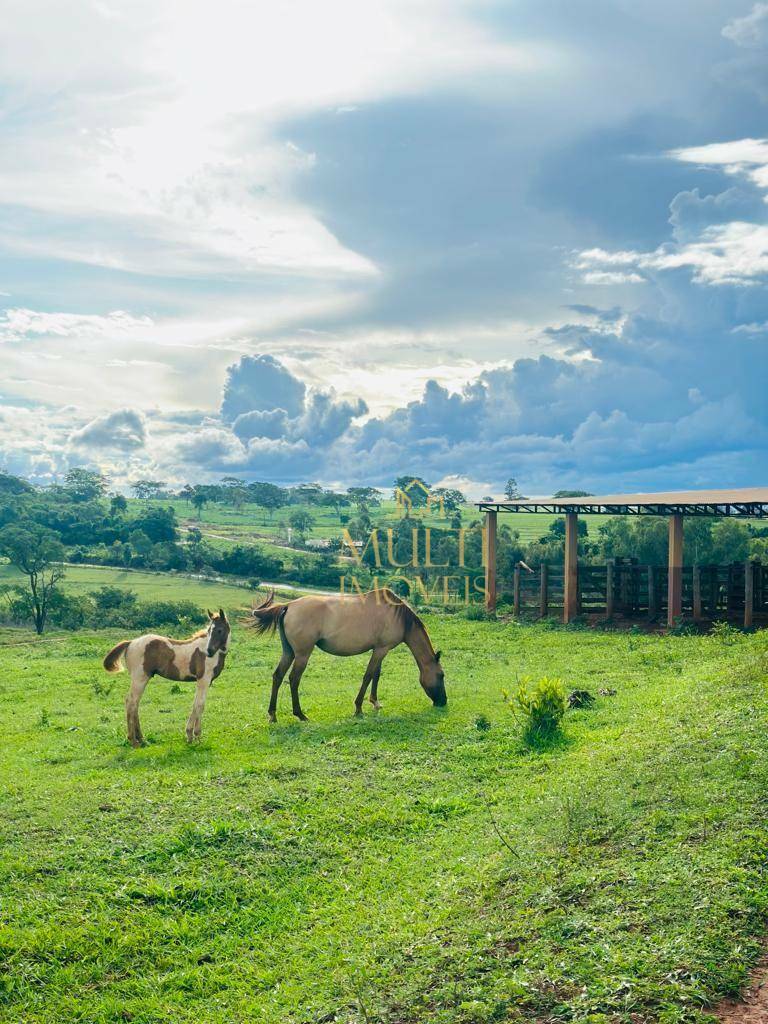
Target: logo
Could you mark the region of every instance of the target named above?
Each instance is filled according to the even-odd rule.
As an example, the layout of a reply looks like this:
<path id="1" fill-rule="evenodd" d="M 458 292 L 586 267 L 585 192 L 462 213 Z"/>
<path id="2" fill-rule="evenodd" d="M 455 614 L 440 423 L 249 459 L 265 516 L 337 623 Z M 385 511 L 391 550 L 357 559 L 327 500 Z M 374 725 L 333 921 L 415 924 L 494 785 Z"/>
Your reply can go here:
<path id="1" fill-rule="evenodd" d="M 347 572 L 340 577 L 340 593 L 347 594 L 390 588 L 417 605 L 425 603 L 457 606 L 481 603 L 485 600 L 485 567 L 486 544 L 485 529 L 479 521 L 462 522 L 461 494 L 441 489 L 433 492 L 418 476 L 394 487 L 394 511 L 384 512 L 376 525 L 367 524 L 364 533 L 344 526 L 342 533 L 340 559 L 347 564 Z"/>
<path id="2" fill-rule="evenodd" d="M 423 481 L 415 477 L 402 488 L 396 487 L 394 491 L 396 506 L 402 517 L 411 517 L 415 515 L 430 516 L 434 515 L 440 518 L 446 518 L 444 497 L 440 493 L 433 494 Z"/>

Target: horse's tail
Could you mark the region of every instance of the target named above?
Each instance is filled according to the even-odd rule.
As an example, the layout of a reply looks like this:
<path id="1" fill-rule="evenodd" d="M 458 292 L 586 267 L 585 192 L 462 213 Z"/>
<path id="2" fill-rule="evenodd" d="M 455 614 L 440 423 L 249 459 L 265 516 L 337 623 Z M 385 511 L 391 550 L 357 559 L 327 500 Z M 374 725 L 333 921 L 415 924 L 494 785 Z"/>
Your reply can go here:
<path id="1" fill-rule="evenodd" d="M 103 666 L 106 671 L 110 673 L 116 673 L 121 671 L 121 662 L 131 641 L 121 641 L 110 650 L 103 660 Z"/>
<path id="2" fill-rule="evenodd" d="M 260 634 L 275 630 L 279 628 L 282 640 L 284 638 L 282 620 L 288 607 L 287 603 L 274 604 L 275 593 L 273 589 L 263 603 L 252 609 L 249 624 Z"/>

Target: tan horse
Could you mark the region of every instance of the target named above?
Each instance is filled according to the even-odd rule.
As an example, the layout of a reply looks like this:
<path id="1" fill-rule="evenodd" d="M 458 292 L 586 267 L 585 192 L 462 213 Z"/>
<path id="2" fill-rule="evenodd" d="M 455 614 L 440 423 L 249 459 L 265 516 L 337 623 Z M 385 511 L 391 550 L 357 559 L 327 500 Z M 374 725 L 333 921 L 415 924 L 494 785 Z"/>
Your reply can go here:
<path id="1" fill-rule="evenodd" d="M 149 633 L 133 640 L 119 642 L 104 658 L 103 665 L 106 671 L 111 673 L 120 672 L 122 661 L 131 676 L 131 685 L 126 700 L 126 711 L 128 739 L 132 746 L 137 747 L 144 744 L 138 713 L 139 704 L 149 679 L 156 675 L 172 680 L 196 681 L 197 685 L 192 709 L 186 725 L 186 736 L 188 743 L 200 738 L 202 716 L 209 686 L 222 673 L 230 641 L 230 626 L 223 609 L 216 615 L 208 610 L 209 626 L 185 640 L 175 640 Z"/>
<path id="2" fill-rule="evenodd" d="M 408 604 L 389 589 L 379 589 L 360 595 L 309 595 L 284 604 L 274 604 L 274 591 L 264 603 L 252 611 L 254 627 L 261 633 L 278 630 L 282 644 L 282 656 L 274 672 L 268 716 L 270 722 L 275 722 L 279 687 L 289 667 L 293 714 L 301 720 L 306 720 L 299 702 L 299 683 L 313 649 L 317 647 L 327 653 L 345 657 L 372 651 L 355 704 L 355 713 L 360 716 L 366 691 L 371 684 L 370 702 L 378 709 L 378 685 L 383 658 L 394 648 L 405 642 L 419 667 L 421 685 L 436 706 L 444 706 L 447 700 L 439 651 L 435 652 L 423 622 Z"/>

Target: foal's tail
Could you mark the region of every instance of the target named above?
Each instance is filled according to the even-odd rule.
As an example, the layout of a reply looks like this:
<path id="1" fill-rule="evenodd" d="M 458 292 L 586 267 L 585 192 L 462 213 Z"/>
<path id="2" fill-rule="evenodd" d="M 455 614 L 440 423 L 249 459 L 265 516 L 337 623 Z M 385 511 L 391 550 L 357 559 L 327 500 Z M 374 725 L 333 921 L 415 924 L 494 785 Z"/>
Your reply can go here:
<path id="1" fill-rule="evenodd" d="M 114 673 L 121 671 L 121 662 L 131 641 L 121 641 L 110 650 L 103 660 L 103 667 L 107 672 Z"/>

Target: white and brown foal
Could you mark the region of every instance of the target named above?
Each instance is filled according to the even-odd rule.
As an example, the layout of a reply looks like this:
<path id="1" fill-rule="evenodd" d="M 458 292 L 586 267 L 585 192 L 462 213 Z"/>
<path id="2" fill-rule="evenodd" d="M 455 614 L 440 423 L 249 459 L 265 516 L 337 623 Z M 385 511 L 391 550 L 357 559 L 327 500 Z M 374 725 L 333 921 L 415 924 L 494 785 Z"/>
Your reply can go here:
<path id="1" fill-rule="evenodd" d="M 222 608 L 217 615 L 208 610 L 209 626 L 186 640 L 176 640 L 153 634 L 147 634 L 131 640 L 118 643 L 104 658 L 103 665 L 107 672 L 120 672 L 122 661 L 131 677 L 131 684 L 126 700 L 127 731 L 130 744 L 136 748 L 144 744 L 138 713 L 140 701 L 149 679 L 156 675 L 172 680 L 197 682 L 196 691 L 191 712 L 186 725 L 186 736 L 188 743 L 199 739 L 201 734 L 201 721 L 209 686 L 222 672 L 230 642 L 230 625 Z"/>

